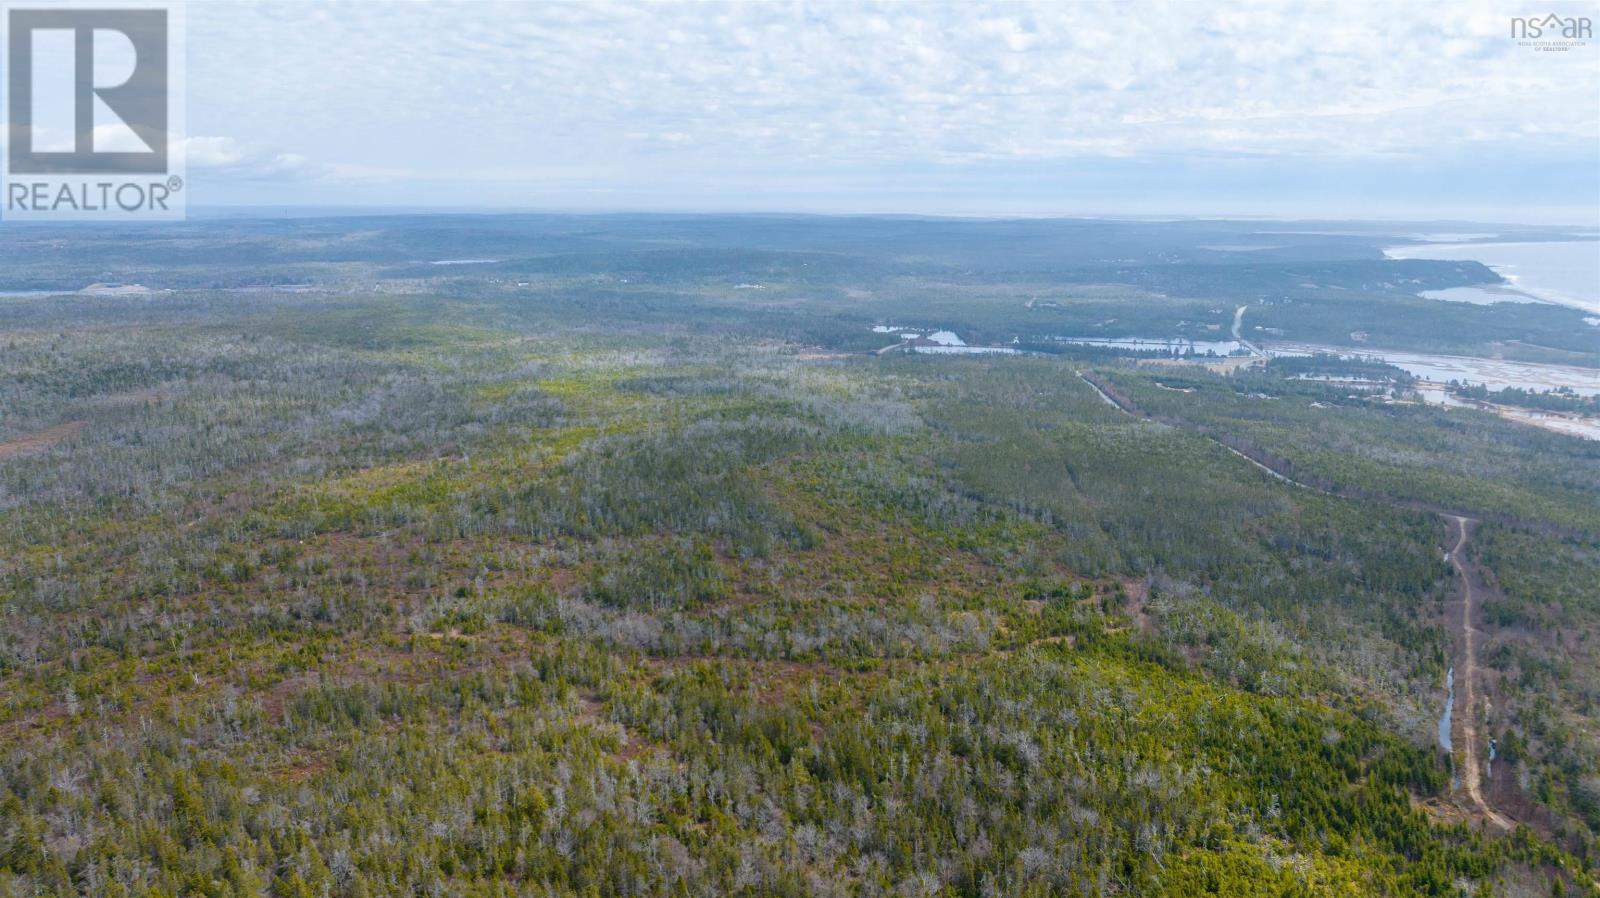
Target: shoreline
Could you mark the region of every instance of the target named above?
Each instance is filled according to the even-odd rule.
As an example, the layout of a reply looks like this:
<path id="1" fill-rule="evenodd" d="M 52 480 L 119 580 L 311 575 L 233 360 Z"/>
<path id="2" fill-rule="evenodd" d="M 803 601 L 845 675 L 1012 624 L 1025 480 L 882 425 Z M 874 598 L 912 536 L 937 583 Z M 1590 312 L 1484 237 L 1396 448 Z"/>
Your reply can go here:
<path id="1" fill-rule="evenodd" d="M 1533 409 L 1456 396 L 1450 392 L 1447 384 L 1429 381 L 1419 381 L 1416 390 L 1419 398 L 1425 403 L 1446 408 L 1466 408 L 1489 412 L 1503 419 L 1542 429 L 1551 432 L 1586 439 L 1600 441 L 1600 418 L 1579 413 Z"/>
<path id="2" fill-rule="evenodd" d="M 1597 292 L 1593 298 L 1583 298 L 1552 288 L 1525 284 L 1521 276 L 1506 269 L 1516 267 L 1508 263 L 1494 263 L 1470 254 L 1482 249 L 1515 246 L 1552 246 L 1570 244 L 1591 244 L 1600 254 L 1600 241 L 1574 239 L 1567 240 L 1460 242 L 1430 242 L 1385 246 L 1382 251 L 1387 259 L 1398 260 L 1474 261 L 1485 266 L 1503 279 L 1503 283 L 1486 282 L 1447 290 L 1474 290 L 1490 298 L 1480 304 L 1529 301 L 1545 303 L 1600 315 L 1600 283 L 1593 286 Z M 1446 291 L 1425 291 L 1418 295 L 1441 301 L 1474 303 L 1471 299 L 1430 296 L 1425 294 Z M 1492 298 L 1495 293 L 1521 295 L 1528 300 L 1509 299 L 1499 300 Z"/>
<path id="3" fill-rule="evenodd" d="M 1543 390 L 1566 386 L 1583 395 L 1600 395 L 1600 369 L 1572 365 L 1410 350 L 1395 350 L 1379 347 L 1359 347 L 1284 341 L 1261 344 L 1268 356 L 1311 355 L 1321 353 L 1375 357 L 1409 372 L 1422 381 L 1447 382 L 1452 379 L 1467 383 L 1481 384 L 1491 389 L 1514 387 Z"/>

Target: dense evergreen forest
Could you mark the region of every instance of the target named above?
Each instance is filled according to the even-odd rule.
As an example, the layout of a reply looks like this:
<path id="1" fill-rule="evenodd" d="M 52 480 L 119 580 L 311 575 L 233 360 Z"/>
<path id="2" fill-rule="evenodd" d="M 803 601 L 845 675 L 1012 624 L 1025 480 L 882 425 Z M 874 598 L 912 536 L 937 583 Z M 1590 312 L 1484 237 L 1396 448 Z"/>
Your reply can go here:
<path id="1" fill-rule="evenodd" d="M 1311 237 L 1246 263 L 1203 245 L 1239 242 L 1241 224 L 425 216 L 190 223 L 156 235 L 99 229 L 8 231 L 0 312 L 0 896 L 943 896 L 1527 896 L 1594 894 L 1600 863 L 1600 443 L 1413 399 L 1411 374 L 1361 354 L 1161 364 L 1092 345 L 1006 355 L 918 355 L 875 327 L 950 328 L 975 347 L 1067 335 L 1226 337 L 1239 304 L 1290 338 L 1346 346 L 1348 312 L 1373 321 L 1368 346 L 1471 352 L 1521 339 L 1527 359 L 1600 366 L 1572 309 L 1432 303 L 1417 292 L 1484 280 L 1474 263 L 1388 262 L 1377 250 L 1394 235 Z M 1438 747 L 1447 670 L 1458 669 L 1463 577 L 1475 584 L 1479 704 L 1458 709 L 1453 752 Z M 1495 751 L 1485 770 L 1463 766 L 1468 731 Z M 122 296 L 77 291 L 99 281 L 148 287 Z M 1447 514 L 1467 516 L 1458 568 Z"/>

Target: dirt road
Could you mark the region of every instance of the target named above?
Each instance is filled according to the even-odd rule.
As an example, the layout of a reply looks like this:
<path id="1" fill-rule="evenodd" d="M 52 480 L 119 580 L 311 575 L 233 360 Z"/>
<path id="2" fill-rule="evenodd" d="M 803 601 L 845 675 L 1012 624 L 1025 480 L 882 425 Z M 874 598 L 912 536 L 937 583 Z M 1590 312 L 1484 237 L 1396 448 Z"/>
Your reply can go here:
<path id="1" fill-rule="evenodd" d="M 1123 406 L 1105 392 L 1097 385 L 1085 376 L 1081 370 L 1075 372 L 1078 378 L 1091 388 L 1099 397 L 1105 403 L 1126 413 L 1139 417 L 1141 417 Z"/>
<path id="2" fill-rule="evenodd" d="M 1262 360 L 1266 359 L 1266 354 L 1257 346 L 1243 337 L 1242 332 L 1243 317 L 1248 305 L 1241 305 L 1236 308 L 1233 320 L 1231 331 L 1233 337 L 1238 342 L 1251 354 L 1252 359 Z"/>
<path id="3" fill-rule="evenodd" d="M 1461 757 L 1461 780 L 1468 803 L 1498 829 L 1509 830 L 1514 823 L 1489 805 L 1483 796 L 1481 783 L 1485 773 L 1480 758 L 1486 757 L 1485 738 L 1478 716 L 1477 685 L 1480 674 L 1476 654 L 1477 631 L 1474 624 L 1480 599 L 1471 575 L 1462 561 L 1462 553 L 1467 544 L 1469 531 L 1467 517 L 1446 514 L 1445 518 L 1453 524 L 1457 536 L 1448 556 L 1461 581 L 1460 613 L 1456 626 L 1460 651 L 1456 667 L 1456 704 L 1453 717 L 1460 734 L 1459 744 Z"/>
<path id="4" fill-rule="evenodd" d="M 1474 575 L 1462 558 L 1470 533 L 1469 522 L 1475 524 L 1478 520 L 1435 508 L 1427 508 L 1449 521 L 1455 531 L 1454 544 L 1449 553 L 1449 559 L 1460 580 L 1460 612 L 1452 624 L 1459 650 L 1455 665 L 1455 702 L 1452 715 L 1453 744 L 1460 746 L 1461 779 L 1468 805 L 1497 829 L 1508 830 L 1514 827 L 1513 822 L 1490 805 L 1483 795 L 1482 783 L 1485 771 L 1480 759 L 1486 757 L 1486 736 L 1479 721 L 1477 694 L 1481 674 L 1476 653 L 1478 632 L 1474 625 L 1481 599 L 1480 590 L 1474 586 Z M 1327 495 L 1341 495 L 1308 485 L 1273 469 L 1260 460 L 1211 437 L 1229 451 L 1281 481 Z M 1143 418 L 1136 409 L 1129 407 L 1102 388 L 1080 370 L 1076 375 L 1104 401 L 1130 415 Z"/>

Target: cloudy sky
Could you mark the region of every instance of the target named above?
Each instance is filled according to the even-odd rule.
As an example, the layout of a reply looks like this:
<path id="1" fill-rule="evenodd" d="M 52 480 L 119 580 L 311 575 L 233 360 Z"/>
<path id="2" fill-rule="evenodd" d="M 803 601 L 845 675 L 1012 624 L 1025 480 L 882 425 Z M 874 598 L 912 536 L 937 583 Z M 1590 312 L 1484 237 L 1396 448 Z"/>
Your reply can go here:
<path id="1" fill-rule="evenodd" d="M 1510 17 L 1554 11 L 1600 19 L 1600 5 L 1506 0 L 1442 3 L 1233 4 L 1223 3 L 889 4 L 314 4 L 192 3 L 187 15 L 190 204 L 478 206 L 597 210 L 767 210 L 992 214 L 1433 217 L 1594 222 L 1600 215 L 1600 40 L 1565 52 L 1539 52 L 1510 38 Z"/>

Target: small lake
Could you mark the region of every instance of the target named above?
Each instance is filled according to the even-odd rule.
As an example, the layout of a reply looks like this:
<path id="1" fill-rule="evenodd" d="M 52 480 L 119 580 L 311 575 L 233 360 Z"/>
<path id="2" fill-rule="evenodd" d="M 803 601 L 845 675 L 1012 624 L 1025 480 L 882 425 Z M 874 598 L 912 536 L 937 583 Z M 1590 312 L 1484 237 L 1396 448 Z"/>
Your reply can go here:
<path id="1" fill-rule="evenodd" d="M 957 333 L 947 330 L 935 330 L 931 332 L 921 329 L 883 325 L 872 326 L 873 333 L 892 334 L 904 341 L 906 349 L 912 353 L 955 355 L 968 354 L 972 355 L 989 354 L 1013 355 L 1020 353 L 1016 348 L 997 346 L 974 346 L 966 344 Z"/>
<path id="2" fill-rule="evenodd" d="M 1485 305 L 1503 303 L 1549 304 L 1547 301 L 1502 285 L 1488 285 L 1486 286 L 1471 286 L 1422 291 L 1418 294 L 1424 298 L 1452 302 L 1459 302 L 1477 305 Z"/>

